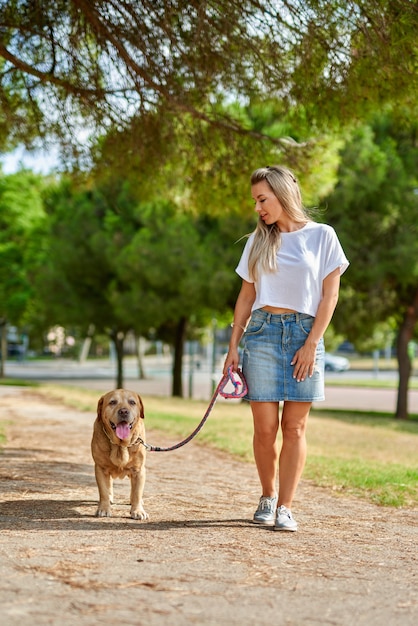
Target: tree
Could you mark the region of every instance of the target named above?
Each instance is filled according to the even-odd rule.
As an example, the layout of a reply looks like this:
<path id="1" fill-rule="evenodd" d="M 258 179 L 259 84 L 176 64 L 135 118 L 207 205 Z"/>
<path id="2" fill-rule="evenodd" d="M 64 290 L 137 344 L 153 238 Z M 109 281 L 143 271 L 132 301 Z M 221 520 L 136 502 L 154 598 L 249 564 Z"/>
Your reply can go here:
<path id="1" fill-rule="evenodd" d="M 114 182 L 106 187 L 85 189 L 66 182 L 48 194 L 46 204 L 50 222 L 48 253 L 42 281 L 37 288 L 43 291 L 50 324 L 77 325 L 86 329 L 91 323 L 100 331 L 108 332 L 115 345 L 118 358 L 117 385 L 123 385 L 123 338 L 131 329 L 138 335 L 147 335 L 151 328 L 174 347 L 173 378 L 173 395 L 182 396 L 182 363 L 184 340 L 194 317 L 196 325 L 213 313 L 226 310 L 234 299 L 236 286 L 233 269 L 240 251 L 232 246 L 235 236 L 235 219 L 227 215 L 222 219 L 183 212 L 170 202 L 138 203 L 126 181 L 120 181 L 117 187 Z"/>
<path id="2" fill-rule="evenodd" d="M 399 366 L 399 384 L 396 417 L 407 418 L 407 395 L 411 366 L 408 345 L 413 336 L 418 318 L 418 247 L 417 226 L 418 204 L 418 156 L 416 148 L 418 126 L 413 111 L 400 109 L 377 116 L 372 126 L 358 126 L 342 151 L 338 183 L 335 190 L 327 199 L 327 219 L 337 228 L 351 264 L 343 283 L 340 311 L 334 322 L 345 330 L 351 340 L 370 336 L 378 322 L 394 321 L 397 327 L 397 354 Z"/>
<path id="3" fill-rule="evenodd" d="M 63 144 L 71 144 L 78 136 L 77 151 L 86 145 L 86 128 L 99 135 L 107 128 L 129 127 L 133 120 L 156 110 L 160 116 L 191 117 L 198 123 L 263 139 L 263 134 L 247 128 L 240 118 L 224 108 L 225 102 L 237 101 L 246 103 L 280 100 L 285 111 L 301 106 L 311 125 L 336 123 L 361 116 L 386 102 L 406 102 L 417 95 L 417 52 L 416 31 L 418 16 L 416 3 L 406 0 L 334 0 L 327 2 L 312 0 L 243 0 L 239 2 L 226 0 L 185 1 L 139 0 L 10 0 L 1 3 L 0 83 L 3 117 L 2 129 L 29 141 L 35 137 L 58 136 Z"/>
<path id="4" fill-rule="evenodd" d="M 19 325 L 24 321 L 32 295 L 30 278 L 33 260 L 38 253 L 36 240 L 38 231 L 45 216 L 43 209 L 41 193 L 43 184 L 41 178 L 29 172 L 23 171 L 12 175 L 0 176 L 0 307 L 1 363 L 0 376 L 4 376 L 4 365 L 7 355 L 6 329 L 9 323 Z"/>
<path id="5" fill-rule="evenodd" d="M 138 213 L 141 217 L 142 226 L 135 234 L 119 258 L 118 274 L 124 286 L 130 285 L 130 309 L 133 314 L 139 309 L 133 298 L 152 299 L 154 311 L 158 311 L 152 325 L 156 330 L 158 336 L 172 345 L 174 349 L 172 394 L 176 396 L 182 396 L 182 366 L 184 343 L 187 333 L 200 324 L 211 319 L 216 313 L 223 313 L 229 309 L 235 297 L 237 285 L 233 271 L 240 253 L 240 247 L 234 247 L 236 220 L 232 216 L 214 217 L 207 215 L 193 216 L 168 203 L 161 202 L 138 206 Z"/>
<path id="6" fill-rule="evenodd" d="M 131 327 L 125 316 L 119 316 L 112 305 L 111 296 L 116 278 L 114 266 L 118 259 L 107 254 L 108 243 L 103 248 L 103 233 L 112 208 L 112 198 L 106 198 L 96 189 L 83 187 L 69 180 L 65 180 L 59 184 L 52 186 L 45 194 L 45 205 L 48 216 L 48 226 L 45 236 L 47 250 L 41 280 L 35 279 L 37 293 L 42 294 L 45 305 L 43 313 L 46 322 L 51 325 L 76 326 L 86 335 L 92 323 L 98 331 L 107 333 L 114 345 L 117 358 L 117 369 L 116 382 L 118 387 L 123 386 L 123 367 L 124 339 Z M 113 233 L 113 237 L 117 239 L 118 233 Z"/>

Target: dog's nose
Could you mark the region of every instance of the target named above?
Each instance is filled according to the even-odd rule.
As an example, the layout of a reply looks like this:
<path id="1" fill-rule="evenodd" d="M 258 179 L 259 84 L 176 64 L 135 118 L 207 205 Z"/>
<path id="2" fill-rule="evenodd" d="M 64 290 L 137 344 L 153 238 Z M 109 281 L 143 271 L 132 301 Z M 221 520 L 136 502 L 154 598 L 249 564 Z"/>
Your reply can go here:
<path id="1" fill-rule="evenodd" d="M 128 408 L 123 407 L 118 410 L 118 416 L 122 418 L 126 418 L 130 416 L 129 415 L 130 413 Z"/>

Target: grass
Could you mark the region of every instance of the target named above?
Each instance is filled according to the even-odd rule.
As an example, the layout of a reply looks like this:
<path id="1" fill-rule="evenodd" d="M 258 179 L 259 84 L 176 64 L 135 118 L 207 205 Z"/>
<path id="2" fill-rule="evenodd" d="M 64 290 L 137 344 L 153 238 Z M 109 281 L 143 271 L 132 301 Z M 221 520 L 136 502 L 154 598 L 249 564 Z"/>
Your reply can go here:
<path id="1" fill-rule="evenodd" d="M 396 389 L 399 387 L 397 378 L 389 379 L 376 378 L 350 379 L 345 378 L 340 380 L 336 378 L 326 378 L 326 386 L 351 387 L 376 388 L 387 389 Z M 418 389 L 418 379 L 414 378 L 409 380 L 409 389 Z"/>
<path id="2" fill-rule="evenodd" d="M 396 507 L 418 507 L 418 420 L 396 420 L 387 414 L 352 411 L 315 410 L 311 414 L 308 430 L 308 458 L 303 478 L 319 486 L 333 490 L 336 495 L 352 495 L 380 505 Z M 252 446 L 252 419 L 249 405 L 244 402 L 218 400 L 206 423 L 194 441 L 200 444 L 208 445 L 232 454 L 245 462 L 253 463 Z M 169 445 L 176 443 L 186 437 L 196 428 L 206 411 L 208 404 L 199 401 L 146 396 L 144 400 L 146 416 L 147 444 L 160 445 L 159 434 L 163 434 Z M 95 391 L 52 384 L 42 384 L 37 386 L 36 392 L 77 409 L 92 412 L 92 422 L 95 415 L 99 393 Z"/>
<path id="3" fill-rule="evenodd" d="M 22 379 L 4 378 L 0 378 L 0 385 L 9 386 L 35 387 L 39 387 L 39 383 L 26 380 Z"/>
<path id="4" fill-rule="evenodd" d="M 350 362 L 351 368 L 366 371 L 373 371 L 377 365 L 378 371 L 398 371 L 398 360 L 394 357 L 389 358 L 381 357 L 376 361 L 373 357 L 367 356 L 362 356 L 355 354 L 351 355 L 346 355 Z M 418 370 L 418 358 L 415 357 L 411 363 L 412 369 L 416 373 Z"/>
<path id="5" fill-rule="evenodd" d="M 374 461 L 372 464 L 369 459 L 362 459 L 332 458 L 314 455 L 312 460 L 308 465 L 307 476 L 316 484 L 331 488 L 336 492 L 343 495 L 348 494 L 365 498 L 380 505 L 399 507 L 406 506 L 416 506 L 418 502 L 418 469 L 407 468 L 404 464 L 394 463 L 388 464 Z"/>
<path id="6" fill-rule="evenodd" d="M 305 475 L 319 485 L 331 488 L 337 493 L 352 494 L 382 505 L 414 507 L 418 505 L 418 421 L 397 420 L 386 414 L 357 412 L 353 411 L 315 411 L 312 415 L 308 431 L 309 453 Z"/>

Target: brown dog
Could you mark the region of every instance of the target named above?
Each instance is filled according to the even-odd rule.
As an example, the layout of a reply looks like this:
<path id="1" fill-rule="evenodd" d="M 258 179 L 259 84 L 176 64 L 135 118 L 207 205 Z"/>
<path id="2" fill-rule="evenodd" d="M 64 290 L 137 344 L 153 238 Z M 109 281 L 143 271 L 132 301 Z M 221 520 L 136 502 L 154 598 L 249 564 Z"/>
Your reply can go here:
<path id="1" fill-rule="evenodd" d="M 145 466 L 146 450 L 139 439 L 145 440 L 144 413 L 142 400 L 137 393 L 124 389 L 118 389 L 105 394 L 99 399 L 97 409 L 97 417 L 95 421 L 91 446 L 92 454 L 95 464 L 95 473 L 99 494 L 99 501 L 96 517 L 111 516 L 111 503 L 113 503 L 113 478 L 122 478 L 129 476 L 131 482 L 130 501 L 131 507 L 130 514 L 133 519 L 146 520 L 148 516 L 143 507 L 142 499 L 145 481 Z"/>

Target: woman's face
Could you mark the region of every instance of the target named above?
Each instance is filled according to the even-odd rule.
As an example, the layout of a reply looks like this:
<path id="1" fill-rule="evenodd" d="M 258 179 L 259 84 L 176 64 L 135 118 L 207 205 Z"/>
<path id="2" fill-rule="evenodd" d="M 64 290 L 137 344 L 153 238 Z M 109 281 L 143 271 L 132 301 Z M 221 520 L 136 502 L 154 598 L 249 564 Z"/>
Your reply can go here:
<path id="1" fill-rule="evenodd" d="M 251 187 L 252 196 L 255 202 L 255 210 L 266 224 L 269 225 L 282 221 L 284 218 L 286 221 L 286 215 L 280 202 L 275 195 L 266 181 L 262 181 L 257 183 Z"/>

